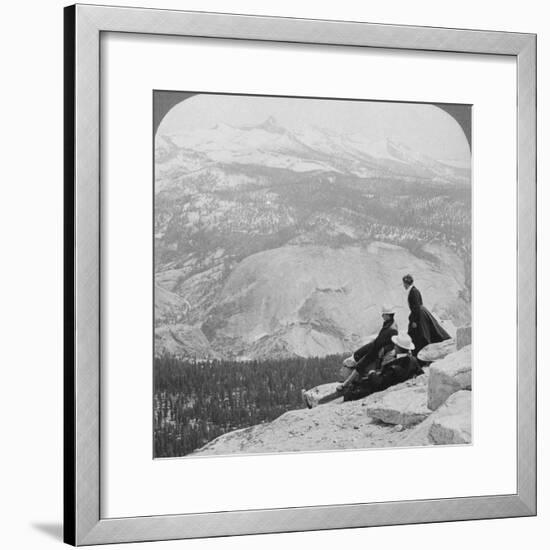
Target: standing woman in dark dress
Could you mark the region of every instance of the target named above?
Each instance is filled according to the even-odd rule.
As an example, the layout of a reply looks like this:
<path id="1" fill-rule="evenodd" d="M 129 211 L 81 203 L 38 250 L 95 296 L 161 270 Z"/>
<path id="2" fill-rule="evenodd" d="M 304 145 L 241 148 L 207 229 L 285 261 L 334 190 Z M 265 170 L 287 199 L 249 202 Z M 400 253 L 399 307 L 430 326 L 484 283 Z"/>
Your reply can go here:
<path id="1" fill-rule="evenodd" d="M 403 286 L 408 292 L 408 303 L 410 310 L 408 330 L 408 334 L 412 339 L 415 346 L 413 354 L 416 356 L 420 350 L 429 344 L 444 341 L 451 337 L 438 322 L 435 318 L 423 304 L 421 293 L 414 285 L 413 277 L 409 274 L 403 276 Z"/>

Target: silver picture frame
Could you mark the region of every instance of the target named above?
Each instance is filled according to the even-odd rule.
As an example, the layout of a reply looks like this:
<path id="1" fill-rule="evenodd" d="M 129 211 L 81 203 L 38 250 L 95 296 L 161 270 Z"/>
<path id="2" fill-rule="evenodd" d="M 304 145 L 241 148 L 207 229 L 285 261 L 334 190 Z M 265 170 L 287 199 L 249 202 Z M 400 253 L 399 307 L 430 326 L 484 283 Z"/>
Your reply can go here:
<path id="1" fill-rule="evenodd" d="M 531 34 L 242 15 L 83 5 L 65 7 L 64 45 L 65 67 L 65 135 L 64 152 L 65 184 L 64 380 L 64 541 L 75 546 L 83 545 L 331 529 L 526 516 L 536 515 L 536 35 Z M 100 189 L 100 35 L 111 32 L 217 38 L 307 44 L 513 56 L 517 64 L 517 490 L 515 494 L 389 502 L 138 517 L 102 518 L 100 512 Z"/>

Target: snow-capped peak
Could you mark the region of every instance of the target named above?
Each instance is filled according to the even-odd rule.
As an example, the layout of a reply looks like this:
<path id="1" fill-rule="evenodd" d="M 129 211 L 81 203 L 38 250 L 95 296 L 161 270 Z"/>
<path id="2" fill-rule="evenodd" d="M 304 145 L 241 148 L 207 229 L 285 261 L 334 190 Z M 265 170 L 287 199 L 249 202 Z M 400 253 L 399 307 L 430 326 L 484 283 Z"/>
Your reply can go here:
<path id="1" fill-rule="evenodd" d="M 162 135 L 157 138 L 158 157 L 156 162 L 162 162 L 160 153 L 170 146 L 191 151 L 202 156 L 208 164 L 221 162 L 276 167 L 302 172 L 319 170 L 344 172 L 364 177 L 393 174 L 419 176 L 426 178 L 435 177 L 462 181 L 467 176 L 456 173 L 456 169 L 418 152 L 390 137 L 373 141 L 360 133 L 348 135 L 316 126 L 308 126 L 294 132 L 286 128 L 271 115 L 261 122 L 237 127 L 221 122 L 207 129 L 190 130 L 176 136 L 169 136 L 169 144 L 164 144 Z"/>
<path id="2" fill-rule="evenodd" d="M 279 123 L 274 116 L 270 116 L 259 124 L 253 124 L 240 126 L 239 129 L 244 131 L 263 130 L 267 132 L 279 134 L 285 134 L 290 132 L 282 126 Z"/>

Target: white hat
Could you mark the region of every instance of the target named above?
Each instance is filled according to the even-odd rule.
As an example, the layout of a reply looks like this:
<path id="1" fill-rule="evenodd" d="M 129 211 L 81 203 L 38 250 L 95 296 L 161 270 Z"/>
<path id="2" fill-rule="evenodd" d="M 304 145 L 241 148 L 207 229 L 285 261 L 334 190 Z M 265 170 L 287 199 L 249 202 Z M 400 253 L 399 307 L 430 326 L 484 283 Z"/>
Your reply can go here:
<path id="1" fill-rule="evenodd" d="M 395 314 L 395 307 L 387 304 L 384 304 L 382 307 L 381 313 L 384 314 Z"/>
<path id="2" fill-rule="evenodd" d="M 415 348 L 414 344 L 411 338 L 407 333 L 403 332 L 399 332 L 398 335 L 391 336 L 392 342 L 398 346 L 403 349 L 410 350 L 414 350 Z"/>

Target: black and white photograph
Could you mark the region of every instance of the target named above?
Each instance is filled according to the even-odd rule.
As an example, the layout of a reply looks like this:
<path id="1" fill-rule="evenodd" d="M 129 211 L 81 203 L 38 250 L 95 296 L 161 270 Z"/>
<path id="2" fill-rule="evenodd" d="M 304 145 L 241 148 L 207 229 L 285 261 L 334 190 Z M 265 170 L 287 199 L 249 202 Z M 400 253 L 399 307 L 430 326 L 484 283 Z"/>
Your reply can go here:
<path id="1" fill-rule="evenodd" d="M 550 83 L 550 22 L 540 1 L 501 5 L 465 0 L 453 8 L 434 0 L 378 2 L 282 0 L 101 0 L 100 4 L 32 0 L 6 3 L 2 39 L 3 169 L 3 413 L 2 547 L 11 550 L 54 550 L 62 546 L 168 550 L 332 550 L 336 548 L 458 550 L 490 544 L 502 550 L 545 547 L 550 537 L 550 476 L 540 472 L 550 460 L 550 350 L 544 338 L 550 331 L 550 194 L 547 188 L 550 111 L 545 102 Z"/>
<path id="2" fill-rule="evenodd" d="M 471 444 L 471 106 L 438 104 L 154 91 L 154 458 L 168 457 L 336 450 L 427 445 Z"/>

